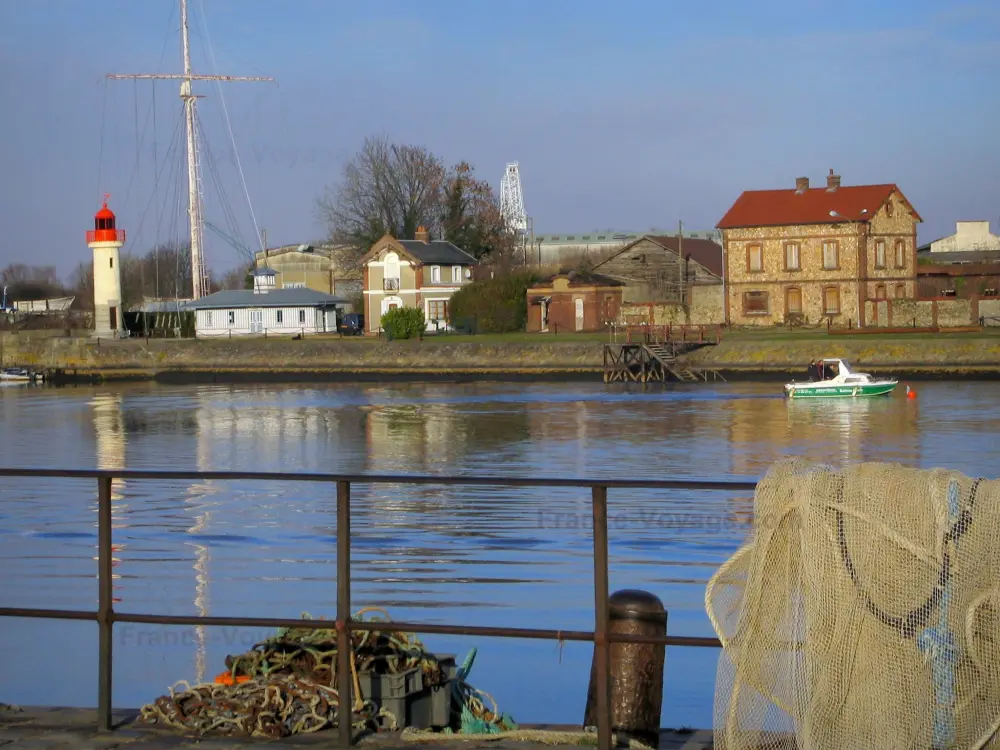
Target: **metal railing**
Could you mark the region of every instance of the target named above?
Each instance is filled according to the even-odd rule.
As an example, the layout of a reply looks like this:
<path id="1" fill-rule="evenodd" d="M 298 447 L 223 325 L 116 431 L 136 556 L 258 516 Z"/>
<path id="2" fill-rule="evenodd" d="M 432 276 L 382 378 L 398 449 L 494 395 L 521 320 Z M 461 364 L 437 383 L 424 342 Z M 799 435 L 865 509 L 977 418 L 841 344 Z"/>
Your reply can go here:
<path id="1" fill-rule="evenodd" d="M 636 489 L 718 491 L 754 491 L 757 482 L 673 480 L 612 480 L 436 476 L 420 475 L 343 475 L 312 473 L 114 470 L 64 470 L 0 468 L 0 478 L 11 477 L 92 479 L 98 483 L 98 610 L 94 611 L 1 607 L 0 617 L 12 617 L 96 621 L 99 628 L 98 725 L 103 732 L 112 730 L 112 630 L 115 622 L 167 625 L 317 629 L 329 628 L 329 620 L 307 620 L 286 618 L 153 615 L 115 612 L 112 603 L 112 507 L 111 498 L 112 480 L 236 480 L 335 483 L 337 490 L 337 556 L 336 560 L 338 657 L 336 678 L 340 705 L 338 727 L 340 746 L 347 748 L 353 744 L 352 722 L 343 720 L 353 701 L 350 663 L 350 632 L 377 630 L 386 624 L 352 620 L 350 609 L 350 498 L 352 484 L 378 484 L 573 488 L 590 489 L 593 521 L 595 630 L 583 631 L 392 622 L 395 632 L 593 642 L 595 646 L 596 707 L 599 749 L 610 750 L 612 729 L 610 643 L 622 643 L 706 647 L 720 647 L 719 639 L 711 637 L 629 635 L 609 632 L 609 578 L 607 497 L 609 489 Z"/>

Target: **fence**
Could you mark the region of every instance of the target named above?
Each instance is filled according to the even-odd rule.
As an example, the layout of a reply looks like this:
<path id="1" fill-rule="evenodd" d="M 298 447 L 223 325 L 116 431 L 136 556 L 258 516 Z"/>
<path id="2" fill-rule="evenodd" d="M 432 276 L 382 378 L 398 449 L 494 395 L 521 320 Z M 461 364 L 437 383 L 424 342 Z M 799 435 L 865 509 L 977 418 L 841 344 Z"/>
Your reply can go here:
<path id="1" fill-rule="evenodd" d="M 112 509 L 111 498 L 112 480 L 235 480 L 335 483 L 337 490 L 336 558 L 338 661 L 336 677 L 341 717 L 338 724 L 340 746 L 347 748 L 354 743 L 351 722 L 343 720 L 344 709 L 353 702 L 350 663 L 350 632 L 383 629 L 384 623 L 351 620 L 350 533 L 350 498 L 352 484 L 377 484 L 575 488 L 590 489 L 593 522 L 595 630 L 579 631 L 393 622 L 394 631 L 459 636 L 499 637 L 594 642 L 595 648 L 597 725 L 599 750 L 611 750 L 611 702 L 610 643 L 625 643 L 705 647 L 720 647 L 715 637 L 664 636 L 660 637 L 609 633 L 609 578 L 607 497 L 609 489 L 640 489 L 718 491 L 754 491 L 757 483 L 732 481 L 551 479 L 539 478 L 457 477 L 414 475 L 342 475 L 311 473 L 115 470 L 58 470 L 0 468 L 0 477 L 33 477 L 90 479 L 98 482 L 98 607 L 95 611 L 0 607 L 0 617 L 11 617 L 93 621 L 99 626 L 98 725 L 102 731 L 112 730 L 112 628 L 116 622 L 166 625 L 318 629 L 329 627 L 329 622 L 285 618 L 151 615 L 115 612 L 112 603 Z"/>

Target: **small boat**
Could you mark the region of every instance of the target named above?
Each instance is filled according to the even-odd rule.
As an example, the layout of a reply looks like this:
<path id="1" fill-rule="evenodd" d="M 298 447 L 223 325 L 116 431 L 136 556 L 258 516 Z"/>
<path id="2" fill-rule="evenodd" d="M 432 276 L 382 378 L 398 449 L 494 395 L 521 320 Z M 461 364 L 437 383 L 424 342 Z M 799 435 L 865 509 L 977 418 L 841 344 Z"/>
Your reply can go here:
<path id="1" fill-rule="evenodd" d="M 822 359 L 823 365 L 833 365 L 836 369 L 834 376 L 825 380 L 799 383 L 794 381 L 784 386 L 785 395 L 789 398 L 851 398 L 889 395 L 899 384 L 896 379 L 878 379 L 866 373 L 852 371 L 849 364 L 841 359 Z"/>
<path id="2" fill-rule="evenodd" d="M 26 368 L 7 368 L 0 371 L 0 382 L 9 383 L 33 383 L 43 379 L 43 376 Z"/>

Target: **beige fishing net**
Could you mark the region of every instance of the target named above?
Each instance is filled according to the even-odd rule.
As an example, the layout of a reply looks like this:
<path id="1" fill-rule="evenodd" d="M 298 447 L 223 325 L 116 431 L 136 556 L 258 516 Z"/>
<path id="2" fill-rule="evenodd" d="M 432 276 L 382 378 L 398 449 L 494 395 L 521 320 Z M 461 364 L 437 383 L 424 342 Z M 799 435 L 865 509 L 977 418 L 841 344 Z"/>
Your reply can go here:
<path id="1" fill-rule="evenodd" d="M 716 749 L 800 748 L 812 750 L 1000 747 L 1000 629 L 1000 481 L 973 479 L 951 470 L 914 470 L 891 464 L 868 463 L 840 470 L 793 461 L 777 464 L 756 487 L 753 532 L 745 545 L 715 573 L 706 590 L 706 608 L 723 646 L 717 676 L 714 729 Z"/>

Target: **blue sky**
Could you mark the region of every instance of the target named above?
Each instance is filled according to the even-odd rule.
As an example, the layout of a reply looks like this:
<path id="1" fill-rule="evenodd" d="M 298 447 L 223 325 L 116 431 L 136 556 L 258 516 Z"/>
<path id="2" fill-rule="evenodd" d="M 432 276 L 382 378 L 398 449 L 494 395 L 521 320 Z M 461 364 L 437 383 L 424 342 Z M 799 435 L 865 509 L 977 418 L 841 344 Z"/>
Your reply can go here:
<path id="1" fill-rule="evenodd" d="M 223 93 L 258 226 L 267 227 L 269 245 L 318 240 L 325 236 L 314 203 L 369 134 L 426 146 L 450 163 L 467 159 L 496 189 L 508 160 L 520 161 L 526 206 L 537 233 L 685 226 L 712 228 L 743 189 L 791 187 L 799 174 L 819 185 L 831 167 L 848 183 L 896 182 L 922 215 L 921 243 L 952 232 L 955 220 L 990 219 L 996 232 L 1000 207 L 1000 99 L 1000 2 L 981 0 L 963 2 L 820 0 L 703 0 L 699 3 L 577 0 L 486 1 L 190 0 L 194 64 L 197 72 L 273 76 L 278 83 L 224 83 Z M 177 0 L 10 0 L 0 3 L 0 87 L 7 116 L 0 119 L 3 148 L 0 214 L 7 229 L 0 264 L 16 261 L 55 264 L 63 274 L 90 257 L 83 238 L 104 191 L 130 238 L 125 250 L 141 253 L 186 232 L 176 199 L 184 189 L 178 151 L 169 149 L 181 110 L 177 82 L 104 81 L 105 73 L 180 72 Z M 207 141 L 203 179 L 209 221 L 227 230 L 226 214 L 212 175 L 214 164 L 244 243 L 254 245 L 254 226 L 232 154 L 217 85 L 202 83 L 199 110 Z M 240 252 L 207 231 L 207 259 L 222 272 L 240 262 Z"/>

